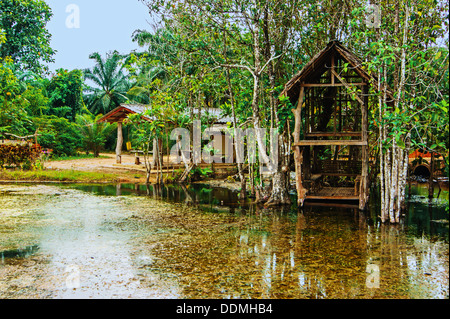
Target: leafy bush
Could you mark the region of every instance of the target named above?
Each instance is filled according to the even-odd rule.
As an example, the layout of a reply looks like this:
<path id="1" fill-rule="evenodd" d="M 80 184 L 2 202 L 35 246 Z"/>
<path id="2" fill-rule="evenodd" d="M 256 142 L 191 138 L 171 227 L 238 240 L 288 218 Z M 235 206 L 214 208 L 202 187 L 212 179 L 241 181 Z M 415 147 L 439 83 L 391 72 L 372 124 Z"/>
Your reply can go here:
<path id="1" fill-rule="evenodd" d="M 40 157 L 41 151 L 41 147 L 38 145 L 20 145 L 0 144 L 0 167 L 8 166 L 12 166 L 19 167 L 23 169 L 30 169 L 35 161 Z"/>
<path id="2" fill-rule="evenodd" d="M 200 168 L 202 167 L 194 167 L 189 173 L 189 178 L 191 181 L 195 181 L 203 179 L 209 177 L 211 177 L 214 172 L 213 171 L 210 167 Z"/>
<path id="3" fill-rule="evenodd" d="M 76 154 L 77 148 L 81 148 L 83 146 L 82 141 L 82 137 L 79 131 L 79 126 L 75 123 L 73 123 L 66 119 L 53 116 L 44 116 L 46 117 L 35 118 L 34 121 L 39 130 L 38 142 L 42 147 L 52 149 L 55 156 L 68 156 Z"/>

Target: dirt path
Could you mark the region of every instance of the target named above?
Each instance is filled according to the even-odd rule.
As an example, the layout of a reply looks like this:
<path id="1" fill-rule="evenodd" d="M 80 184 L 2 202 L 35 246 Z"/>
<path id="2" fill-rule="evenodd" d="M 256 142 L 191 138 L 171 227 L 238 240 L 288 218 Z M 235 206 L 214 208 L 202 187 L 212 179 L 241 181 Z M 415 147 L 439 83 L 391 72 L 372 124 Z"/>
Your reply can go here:
<path id="1" fill-rule="evenodd" d="M 67 170 L 90 171 L 114 174 L 124 183 L 146 183 L 146 171 L 144 165 L 136 165 L 134 155 L 122 154 L 122 164 L 117 164 L 115 154 L 102 153 L 100 158 L 93 158 L 58 161 L 51 161 L 46 164 L 46 169 L 59 170 Z M 217 179 L 206 181 L 202 181 L 210 184 L 213 186 L 224 187 L 236 190 L 240 189 L 240 184 L 234 181 L 227 180 L 227 178 L 217 178 Z M 152 170 L 150 181 L 152 182 L 156 182 L 156 170 Z M 169 169 L 169 173 L 171 173 L 173 169 Z M 166 156 L 163 160 L 167 161 Z M 167 172 L 163 169 L 164 174 Z"/>
<path id="2" fill-rule="evenodd" d="M 121 182 L 134 182 L 138 183 L 145 182 L 146 171 L 144 165 L 135 165 L 134 161 L 135 161 L 134 155 L 122 154 L 122 164 L 117 164 L 116 161 L 115 154 L 102 153 L 100 158 L 92 158 L 71 160 L 55 161 L 51 161 L 46 164 L 46 169 L 59 170 L 71 170 L 100 172 L 104 173 L 115 174 L 119 177 Z"/>
<path id="3" fill-rule="evenodd" d="M 98 158 L 77 159 L 73 160 L 51 161 L 46 164 L 48 169 L 73 169 L 89 171 L 96 171 L 100 169 L 118 169 L 116 162 L 115 156 L 116 155 L 112 154 L 103 153 L 99 155 L 103 156 Z M 122 155 L 122 162 L 124 166 L 134 165 L 134 156 L 130 155 Z M 141 169 L 145 170 L 140 165 L 135 165 L 137 169 Z"/>

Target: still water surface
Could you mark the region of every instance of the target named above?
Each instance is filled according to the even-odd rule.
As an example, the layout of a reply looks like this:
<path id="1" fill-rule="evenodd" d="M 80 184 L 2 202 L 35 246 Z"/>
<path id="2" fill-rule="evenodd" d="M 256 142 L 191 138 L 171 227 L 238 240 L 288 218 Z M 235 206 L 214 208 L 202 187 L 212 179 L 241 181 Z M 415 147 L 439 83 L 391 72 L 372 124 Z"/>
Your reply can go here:
<path id="1" fill-rule="evenodd" d="M 379 222 L 375 203 L 369 212 L 363 213 L 350 206 L 335 207 L 312 203 L 301 210 L 294 207 L 268 209 L 237 200 L 237 194 L 226 189 L 193 184 L 188 187 L 170 186 L 158 188 L 126 184 L 105 186 L 91 185 L 56 186 L 38 185 L 0 185 L 0 298 L 434 298 L 449 298 L 448 191 L 444 191 L 428 205 L 424 188 L 415 185 L 412 189 L 408 212 L 400 225 L 384 225 Z"/>

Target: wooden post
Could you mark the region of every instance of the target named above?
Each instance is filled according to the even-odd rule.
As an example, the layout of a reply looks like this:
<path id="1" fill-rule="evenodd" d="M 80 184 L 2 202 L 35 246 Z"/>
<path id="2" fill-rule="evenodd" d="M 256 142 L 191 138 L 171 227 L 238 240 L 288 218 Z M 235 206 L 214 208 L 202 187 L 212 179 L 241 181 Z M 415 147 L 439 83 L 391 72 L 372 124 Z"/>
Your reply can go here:
<path id="1" fill-rule="evenodd" d="M 368 179 L 369 157 L 368 134 L 368 85 L 363 85 L 362 88 L 364 102 L 357 94 L 353 97 L 360 103 L 361 107 L 361 123 L 362 141 L 363 143 L 361 153 L 362 166 L 360 187 L 359 196 L 359 210 L 365 210 L 368 199 Z M 350 85 L 333 69 L 331 69 L 332 74 L 351 92 Z"/>
<path id="2" fill-rule="evenodd" d="M 333 71 L 335 68 L 335 66 L 334 53 L 331 57 L 331 67 Z M 334 87 L 335 83 L 335 77 L 332 71 L 331 73 L 330 71 L 331 75 L 331 83 Z"/>
<path id="3" fill-rule="evenodd" d="M 302 170 L 303 168 L 303 175 L 305 180 L 309 180 L 311 177 L 311 147 L 308 145 L 303 148 L 302 155 L 302 164 L 304 164 Z"/>
<path id="4" fill-rule="evenodd" d="M 304 201 L 306 197 L 307 190 L 303 187 L 302 182 L 302 171 L 301 167 L 303 160 L 302 153 L 300 147 L 294 144 L 300 142 L 301 122 L 301 110 L 303 102 L 304 96 L 304 89 L 303 85 L 300 89 L 300 91 L 297 108 L 292 110 L 295 118 L 295 125 L 293 135 L 294 145 L 294 157 L 295 165 L 296 181 L 296 185 L 298 200 L 298 205 L 303 206 Z"/>
<path id="5" fill-rule="evenodd" d="M 121 156 L 123 141 L 122 122 L 118 122 L 117 131 L 117 136 L 116 155 L 116 162 L 117 164 L 121 164 Z"/>
<path id="6" fill-rule="evenodd" d="M 428 197 L 430 202 L 432 201 L 434 193 L 433 181 L 434 175 L 435 165 L 434 156 L 433 152 L 430 152 L 431 156 L 430 161 L 430 172 L 428 188 Z"/>
<path id="7" fill-rule="evenodd" d="M 365 102 L 361 103 L 361 116 L 362 120 L 361 123 L 362 141 L 367 143 L 362 146 L 361 154 L 362 164 L 361 180 L 360 184 L 359 205 L 359 210 L 364 210 L 366 207 L 368 196 L 368 178 L 369 160 L 368 129 L 368 103 L 367 94 L 368 90 L 367 86 L 363 86 L 362 90 L 364 97 L 363 97 Z M 363 102 L 359 98 L 358 102 L 359 101 Z"/>
<path id="8" fill-rule="evenodd" d="M 307 92 L 307 96 L 305 100 L 306 104 L 305 113 L 306 118 L 305 119 L 305 127 L 304 131 L 305 133 L 309 133 L 311 131 L 310 126 L 310 120 L 309 122 L 310 114 L 310 108 L 312 104 L 312 96 L 311 91 L 313 90 L 308 90 Z"/>

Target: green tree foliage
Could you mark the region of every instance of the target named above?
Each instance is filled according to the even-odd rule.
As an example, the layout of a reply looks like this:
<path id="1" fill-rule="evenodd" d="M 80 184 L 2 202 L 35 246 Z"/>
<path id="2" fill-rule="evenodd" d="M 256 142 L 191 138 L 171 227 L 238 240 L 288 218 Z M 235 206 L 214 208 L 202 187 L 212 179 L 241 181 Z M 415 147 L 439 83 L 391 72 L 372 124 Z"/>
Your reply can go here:
<path id="1" fill-rule="evenodd" d="M 5 58 L 0 65 L 0 133 L 6 133 L 18 136 L 25 136 L 32 135 L 38 130 L 38 142 L 45 148 L 53 149 L 56 155 L 72 155 L 76 153 L 77 148 L 81 147 L 81 136 L 77 125 L 72 121 L 73 111 L 80 108 L 81 99 L 82 77 L 81 71 L 76 70 L 71 72 L 59 70 L 60 74 L 50 80 L 42 78 L 38 75 L 18 69 L 10 58 Z M 69 118 L 60 118 L 54 114 L 64 114 Z M 4 134 L 1 136 L 16 139 Z M 59 112 L 62 108 L 65 112 Z M 46 95 L 50 93 L 50 98 Z"/>
<path id="2" fill-rule="evenodd" d="M 27 100 L 28 104 L 26 111 L 29 116 L 34 117 L 42 116 L 48 114 L 49 104 L 49 100 L 47 96 L 46 97 L 46 92 L 45 87 L 36 84 L 34 85 L 27 85 L 27 89 L 23 92 L 23 97 Z"/>
<path id="3" fill-rule="evenodd" d="M 401 203 L 404 192 L 408 153 L 416 148 L 441 153 L 448 166 L 449 142 L 448 1 L 424 0 L 378 1 L 380 25 L 376 27 L 368 25 L 368 2 L 359 0 L 318 2 L 310 0 L 276 1 L 258 0 L 142 0 L 161 23 L 153 32 L 137 30 L 131 39 L 145 49 L 140 53 L 134 53 L 125 58 L 115 51 L 103 57 L 97 52 L 89 56 L 95 63 L 94 67 L 84 71 L 86 104 L 93 115 L 79 115 L 83 104 L 81 100 L 82 77 L 79 71 L 58 70 L 58 75 L 50 79 L 41 78 L 41 61 L 48 62 L 54 52 L 48 46 L 49 35 L 44 26 L 52 13 L 42 0 L 2 0 L 0 4 L 0 57 L 12 56 L 3 59 L 0 68 L 0 130 L 21 134 L 32 133 L 39 128 L 43 145 L 69 155 L 80 145 L 82 131 L 88 146 L 95 149 L 104 143 L 105 128 L 96 124 L 97 114 L 106 113 L 127 100 L 150 105 L 148 115 L 157 118 L 153 123 L 142 123 L 136 119 L 133 133 L 144 150 L 149 148 L 153 138 L 165 138 L 168 118 L 177 126 L 202 117 L 209 108 L 218 107 L 234 117 L 234 125 L 243 128 L 277 128 L 281 136 L 279 169 L 288 177 L 292 156 L 290 141 L 293 124 L 292 104 L 278 96 L 285 83 L 331 40 L 338 39 L 365 61 L 362 66 L 378 80 L 370 86 L 369 99 L 373 107 L 370 111 L 371 155 L 378 163 L 376 172 L 385 183 L 383 196 L 390 215 Z M 257 166 L 248 168 L 256 174 L 252 178 L 262 185 Z M 81 129 L 74 122 L 77 116 Z M 265 143 L 257 137 L 258 145 Z"/>
<path id="4" fill-rule="evenodd" d="M 43 64 L 53 61 L 52 56 L 56 53 L 50 46 L 50 40 L 51 36 L 46 27 L 52 15 L 50 7 L 42 0 L 2 0 L 0 3 L 0 27 L 3 31 L 3 39 L 4 43 L 0 45 L 0 58 L 11 57 L 14 63 L 22 69 L 26 69 L 41 73 L 48 68 Z"/>
<path id="5" fill-rule="evenodd" d="M 285 104 L 280 104 L 276 98 L 284 84 L 293 73 L 290 53 L 295 51 L 295 40 L 302 31 L 301 19 L 298 11 L 301 6 L 300 1 L 281 1 L 277 2 L 263 1 L 164 1 L 146 1 L 152 13 L 160 14 L 170 37 L 163 38 L 178 50 L 176 57 L 179 63 L 172 67 L 179 75 L 180 85 L 173 86 L 179 94 L 184 95 L 185 105 L 202 109 L 213 107 L 220 107 L 228 113 L 239 117 L 239 123 L 256 128 L 256 139 L 259 147 L 265 147 L 264 138 L 258 128 L 278 127 L 284 139 L 280 145 L 287 145 L 289 138 L 287 128 L 284 124 L 290 115 L 290 111 Z M 281 191 L 274 196 L 273 203 L 290 202 L 286 183 L 277 189 Z M 285 167 L 279 171 L 282 175 L 279 180 L 287 181 L 289 155 L 278 162 Z M 262 179 L 257 176 L 259 186 L 262 190 Z M 144 34 L 143 40 L 149 40 L 150 36 Z M 263 156 L 265 161 L 269 160 L 268 156 Z M 289 154 L 285 152 L 277 152 L 280 154 Z"/>
<path id="6" fill-rule="evenodd" d="M 4 43 L 6 42 L 6 38 L 5 33 L 0 27 L 0 46 Z"/>
<path id="7" fill-rule="evenodd" d="M 429 151 L 438 149 L 448 164 L 448 134 L 443 133 L 448 124 L 448 2 L 430 0 L 420 1 L 398 1 L 393 5 L 385 0 L 379 3 L 381 15 L 379 28 L 368 27 L 365 20 L 365 7 L 361 6 L 353 9 L 352 31 L 347 38 L 348 43 L 366 59 L 365 66 L 378 80 L 372 87 L 370 94 L 377 107 L 371 110 L 371 132 L 378 138 L 376 147 L 378 163 L 377 168 L 380 175 L 381 195 L 382 200 L 381 215 L 383 221 L 398 222 L 401 208 L 404 201 L 409 160 L 408 156 L 411 151 L 418 149 Z M 443 46 L 441 41 L 447 37 L 447 47 Z"/>
<path id="8" fill-rule="evenodd" d="M 135 101 L 142 103 L 150 103 L 152 91 L 153 83 L 159 83 L 153 81 L 159 80 L 162 83 L 168 83 L 174 80 L 177 81 L 177 77 L 171 72 L 178 61 L 177 54 L 179 51 L 176 46 L 170 42 L 171 36 L 170 30 L 166 29 L 158 29 L 154 35 L 144 30 L 136 30 L 133 35 L 133 41 L 138 43 L 142 47 L 147 47 L 146 53 L 133 53 L 127 60 L 125 66 L 130 73 L 133 85 L 127 94 Z"/>
<path id="9" fill-rule="evenodd" d="M 23 95 L 23 90 L 18 79 L 14 74 L 12 61 L 9 57 L 3 60 L 0 59 L 0 133 L 9 133 L 19 135 L 26 135 L 30 128 L 31 122 L 26 110 L 29 103 Z"/>
<path id="10" fill-rule="evenodd" d="M 58 69 L 56 75 L 52 77 L 46 88 L 49 100 L 49 107 L 47 111 L 47 115 L 54 115 L 66 118 L 73 122 L 83 106 L 82 89 L 83 91 L 83 76 L 81 70 L 74 70 L 70 71 L 63 69 Z"/>
<path id="11" fill-rule="evenodd" d="M 143 115 L 150 118 L 154 118 L 154 121 L 143 121 L 140 114 L 131 114 L 126 122 L 134 127 L 133 136 L 133 144 L 136 145 L 136 148 L 143 151 L 144 163 L 147 173 L 146 180 L 147 184 L 149 183 L 152 166 L 148 154 L 152 152 L 154 143 L 156 144 L 156 154 L 152 154 L 155 158 L 155 161 L 159 169 L 157 173 L 157 183 L 162 183 L 162 160 L 160 156 L 156 155 L 157 154 L 162 154 L 159 143 L 155 143 L 155 139 L 162 139 L 165 132 L 165 127 L 168 123 L 161 115 L 162 108 L 152 108 L 145 111 Z"/>
<path id="12" fill-rule="evenodd" d="M 124 66 L 122 62 L 122 57 L 115 51 L 108 54 L 104 60 L 99 53 L 94 53 L 90 55 L 90 58 L 96 62 L 95 66 L 91 69 L 84 70 L 84 75 L 86 80 L 93 82 L 94 86 L 88 86 L 85 92 L 86 103 L 90 111 L 95 114 L 103 113 L 104 114 L 108 112 L 127 100 L 126 92 L 129 90 L 129 83 L 124 72 Z"/>

